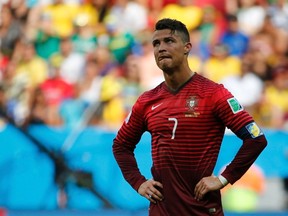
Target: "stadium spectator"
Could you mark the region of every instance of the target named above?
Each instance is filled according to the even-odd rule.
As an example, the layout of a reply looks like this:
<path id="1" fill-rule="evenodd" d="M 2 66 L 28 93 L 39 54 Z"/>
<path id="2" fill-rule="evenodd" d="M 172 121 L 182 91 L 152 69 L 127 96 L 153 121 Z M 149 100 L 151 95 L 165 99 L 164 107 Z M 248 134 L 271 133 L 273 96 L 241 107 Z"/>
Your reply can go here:
<path id="1" fill-rule="evenodd" d="M 160 14 L 159 15 L 158 20 L 162 18 L 166 18 L 167 17 L 176 19 L 181 21 L 187 26 L 188 30 L 192 30 L 200 25 L 202 19 L 203 13 L 202 9 L 194 4 L 194 0 L 178 0 L 174 3 L 168 4 L 164 6 Z"/>
<path id="2" fill-rule="evenodd" d="M 268 128 L 287 129 L 288 115 L 288 99 L 287 101 L 288 95 L 288 64 L 283 64 L 285 65 L 280 65 L 275 67 L 272 71 L 272 78 L 271 82 L 267 82 L 260 104 L 257 117 L 259 122 L 265 127 Z"/>
<path id="3" fill-rule="evenodd" d="M 10 61 L 5 69 L 3 78 L 1 84 L 2 82 L 3 87 L 5 90 L 6 99 L 7 115 L 14 120 L 14 122 L 18 125 L 22 125 L 29 114 L 29 104 L 32 90 L 27 77 L 23 74 L 22 73 L 18 74 L 16 72 L 17 63 L 14 61 Z"/>
<path id="4" fill-rule="evenodd" d="M 42 89 L 40 87 L 36 87 L 31 93 L 30 101 L 28 106 L 30 111 L 29 113 L 23 122 L 22 127 L 25 128 L 25 127 L 30 125 L 31 124 L 38 124 L 53 125 L 49 119 L 49 112 L 48 114 L 49 109 L 46 108 L 48 108 L 48 104 L 44 94 L 43 93 Z"/>
<path id="5" fill-rule="evenodd" d="M 84 120 L 84 114 L 87 107 L 87 105 L 84 100 L 79 96 L 81 92 L 78 86 L 75 86 L 74 89 L 72 97 L 64 98 L 66 99 L 62 100 L 59 106 L 58 112 L 62 122 L 62 126 L 69 128 L 73 128 L 75 127 Z"/>
<path id="6" fill-rule="evenodd" d="M 224 25 L 217 9 L 211 5 L 206 5 L 208 6 L 203 7 L 203 16 L 201 22 L 199 26 L 200 36 L 201 39 L 199 43 L 201 53 L 200 54 L 201 59 L 207 59 L 210 55 L 210 51 L 213 46 L 219 42 L 224 30 Z"/>
<path id="7" fill-rule="evenodd" d="M 105 18 L 109 13 L 109 12 L 111 5 L 109 0 L 86 0 L 84 1 L 80 1 L 82 2 L 77 13 L 77 15 L 76 19 L 80 16 L 88 21 L 88 25 L 93 29 L 96 36 L 105 33 L 105 24 L 104 22 Z"/>
<path id="8" fill-rule="evenodd" d="M 5 118 L 5 114 L 7 114 L 7 101 L 6 97 L 5 90 L 4 86 L 1 83 L 0 86 L 0 126 L 1 130 L 4 123 L 3 117 L 4 118 Z"/>
<path id="9" fill-rule="evenodd" d="M 32 94 L 35 88 L 41 83 L 48 77 L 48 66 L 47 62 L 36 54 L 34 46 L 32 42 L 23 39 L 18 41 L 16 45 L 9 64 L 5 73 L 5 81 L 4 81 L 7 85 L 7 93 L 9 96 L 7 97 L 9 105 L 9 112 L 15 119 L 16 124 L 21 125 L 29 114 L 29 106 Z"/>
<path id="10" fill-rule="evenodd" d="M 262 81 L 252 70 L 252 64 L 251 60 L 248 56 L 244 56 L 242 57 L 241 68 L 241 73 L 239 74 L 231 75 L 226 77 L 222 79 L 221 83 L 236 97 L 244 108 L 252 115 L 253 115 L 255 111 L 255 107 L 259 102 L 262 96 L 263 91 L 264 89 L 264 85 Z M 246 96 L 249 95 L 249 97 Z"/>
<path id="11" fill-rule="evenodd" d="M 121 65 L 124 63 L 127 56 L 133 53 L 133 49 L 135 45 L 136 41 L 135 40 L 135 35 L 127 31 L 126 31 L 119 26 L 118 22 L 118 18 L 111 15 L 109 15 L 106 21 L 107 37 L 107 43 L 103 46 L 107 46 L 113 57 L 116 62 Z"/>
<path id="12" fill-rule="evenodd" d="M 130 113 L 118 132 L 113 144 L 113 153 L 126 181 L 142 196 L 150 201 L 149 216 L 168 215 L 223 215 L 220 190 L 229 183 L 233 184 L 242 177 L 267 145 L 266 138 L 251 116 L 247 113 L 230 92 L 221 85 L 207 79 L 191 70 L 188 65 L 187 57 L 192 47 L 186 26 L 181 22 L 169 19 L 164 19 L 157 22 L 152 41 L 156 63 L 163 72 L 165 81 L 153 89 L 142 94 L 134 105 Z M 215 166 L 226 126 L 231 129 L 244 142 L 232 161 L 218 177 L 213 175 L 213 170 Z M 151 170 L 153 178 L 148 180 L 141 173 L 134 155 L 134 151 L 142 135 L 146 131 L 150 132 L 152 137 L 152 166 Z"/>
<path id="13" fill-rule="evenodd" d="M 17 49 L 14 50 L 13 57 L 12 56 L 13 61 L 17 63 L 16 69 L 16 73 L 18 74 L 22 74 L 23 76 L 27 77 L 29 84 L 29 86 L 34 88 L 35 87 L 44 81 L 48 76 L 48 65 L 46 61 L 38 55 L 37 54 L 34 45 L 32 41 L 20 40 L 19 41 L 17 45 Z"/>
<path id="14" fill-rule="evenodd" d="M 143 91 L 143 89 L 140 82 L 140 71 L 138 63 L 137 65 L 138 59 L 136 56 L 130 55 L 126 60 L 124 64 L 123 75 L 123 88 L 121 92 L 121 97 L 123 98 L 124 114 L 125 118 L 128 115 L 134 104 L 139 96 Z M 123 121 L 119 122 L 119 126 L 121 125 Z"/>
<path id="15" fill-rule="evenodd" d="M 249 37 L 243 33 L 239 31 L 237 16 L 230 14 L 226 16 L 228 25 L 227 24 L 227 28 L 224 32 L 220 39 L 220 43 L 222 43 L 227 46 L 227 47 L 229 51 L 229 55 L 234 55 L 240 57 L 244 55 L 247 52 L 249 44 Z"/>
<path id="16" fill-rule="evenodd" d="M 62 60 L 59 56 L 59 58 L 54 57 L 50 62 L 50 65 L 49 78 L 42 82 L 39 87 L 46 101 L 47 106 L 46 107 L 47 112 L 46 117 L 46 124 L 52 126 L 58 126 L 63 124 L 63 118 L 62 120 L 59 112 L 59 108 L 62 102 L 67 99 L 72 98 L 73 95 L 75 90 L 73 85 L 71 84 L 61 77 L 61 68 Z"/>
<path id="17" fill-rule="evenodd" d="M 103 77 L 101 88 L 100 96 L 100 100 L 102 104 L 101 122 L 100 123 L 101 126 L 107 129 L 114 130 L 119 128 L 119 126 L 122 122 L 125 117 L 126 112 L 125 114 L 124 102 L 122 97 L 121 94 L 123 90 L 123 84 L 121 78 L 117 73 L 110 73 Z M 113 88 L 110 87 L 113 86 Z"/>
<path id="18" fill-rule="evenodd" d="M 261 0 L 239 0 L 239 3 L 235 9 L 237 10 L 232 13 L 237 14 L 239 24 L 239 28 L 241 32 L 245 33 L 247 35 L 251 36 L 255 34 L 262 28 L 266 14 L 266 10 L 265 9 L 262 5 L 264 1 L 262 3 Z"/>
<path id="19" fill-rule="evenodd" d="M 218 44 L 214 45 L 211 49 L 211 53 L 209 58 L 203 63 L 203 75 L 208 78 L 216 82 L 221 82 L 225 77 L 233 75 L 239 75 L 241 72 L 241 61 L 239 57 L 235 56 L 230 56 L 229 53 L 228 48 L 223 44 Z"/>
<path id="20" fill-rule="evenodd" d="M 56 34 L 51 17 L 50 17 L 45 14 L 41 12 L 41 7 L 39 6 L 34 6 L 30 11 L 27 22 L 25 34 L 28 40 L 30 40 L 34 43 L 37 54 L 41 57 L 48 61 L 52 54 L 59 52 L 60 46 L 60 36 Z"/>
<path id="21" fill-rule="evenodd" d="M 270 67 L 274 67 L 276 65 L 281 64 L 286 61 L 284 56 L 285 56 L 288 49 L 288 42 L 287 35 L 282 31 L 278 29 L 273 25 L 271 21 L 271 17 L 267 16 L 265 18 L 263 27 L 254 35 L 250 37 L 250 48 L 253 49 L 257 49 L 262 54 L 264 59 Z"/>
<path id="22" fill-rule="evenodd" d="M 264 82 L 269 81 L 271 78 L 271 67 L 268 63 L 265 54 L 263 54 L 262 50 L 256 47 L 254 47 L 250 46 L 248 52 L 244 55 L 248 58 L 250 58 L 253 63 L 252 66 L 252 71 Z"/>
<path id="23" fill-rule="evenodd" d="M 80 5 L 76 3 L 67 3 L 66 4 L 64 0 L 53 0 L 53 4 L 48 4 L 41 7 L 41 16 L 43 16 L 47 19 L 50 19 L 52 23 L 53 28 L 52 32 L 53 31 L 55 35 L 60 37 L 60 38 L 64 37 L 68 37 L 72 35 L 74 26 L 73 28 L 74 21 L 78 13 Z M 65 13 L 62 12 L 65 11 Z"/>
<path id="24" fill-rule="evenodd" d="M 288 34 L 288 24 L 287 26 L 288 20 L 288 5 L 287 1 L 283 0 L 278 0 L 274 1 L 271 1 L 271 3 L 269 6 L 268 4 L 267 13 L 271 18 L 271 20 L 273 24 L 276 28 L 281 29 L 287 32 Z"/>
<path id="25" fill-rule="evenodd" d="M 97 60 L 90 58 L 92 59 L 87 59 L 83 76 L 78 82 L 77 85 L 79 89 L 80 93 L 79 91 L 80 96 L 82 99 L 88 106 L 93 104 L 99 102 L 100 98 L 100 94 L 102 82 L 102 78 L 104 78 L 100 75 L 100 71 L 99 66 Z"/>
<path id="26" fill-rule="evenodd" d="M 0 49 L 0 82 L 2 81 L 4 74 L 6 68 L 10 60 L 9 57 L 4 55 Z"/>
<path id="27" fill-rule="evenodd" d="M 155 24 L 159 18 L 160 14 L 161 13 L 164 6 L 164 0 L 157 0 L 159 1 L 152 0 L 148 0 L 146 1 L 147 13 L 147 29 L 152 30 L 153 30 Z"/>
<path id="28" fill-rule="evenodd" d="M 61 59 L 60 72 L 61 77 L 67 82 L 74 84 L 78 82 L 83 75 L 83 73 L 86 61 L 86 56 L 82 54 L 75 51 L 73 47 L 72 39 L 69 37 L 65 37 L 67 38 L 61 38 L 60 44 L 60 48 L 59 52 L 55 53 L 50 57 L 49 61 L 53 61 L 54 57 L 56 59 Z"/>
<path id="29" fill-rule="evenodd" d="M 85 14 L 80 14 L 75 18 L 74 23 L 74 31 L 72 37 L 71 35 L 71 39 L 73 46 L 73 51 L 80 53 L 85 56 L 92 52 L 98 45 L 98 37 L 95 32 L 95 26 L 92 25 L 90 21 L 88 16 Z"/>
<path id="30" fill-rule="evenodd" d="M 88 59 L 91 59 L 96 61 L 100 72 L 99 71 L 100 76 L 105 76 L 111 73 L 117 74 L 120 73 L 120 67 L 118 63 L 113 57 L 113 56 L 108 47 L 104 46 L 98 46 L 88 57 Z"/>
<path id="31" fill-rule="evenodd" d="M 134 35 L 134 34 L 147 28 L 148 25 L 147 20 L 148 22 L 148 17 L 147 8 L 138 0 L 115 0 L 109 11 L 108 19 L 107 19 L 109 27 L 115 29 L 120 30 L 124 33 L 128 33 Z M 113 20 L 113 23 L 110 22 Z"/>
<path id="32" fill-rule="evenodd" d="M 253 71 L 264 81 L 268 81 L 272 79 L 271 73 L 271 69 L 277 65 L 285 63 L 287 60 L 287 54 L 288 48 L 287 44 L 288 40 L 283 32 L 273 26 L 270 16 L 266 16 L 262 27 L 260 31 L 250 37 L 249 49 L 246 54 L 251 56 L 253 64 Z"/>
<path id="33" fill-rule="evenodd" d="M 33 1 L 19 0 L 10 0 L 9 2 L 9 6 L 13 12 L 13 15 L 14 13 L 16 19 L 20 21 L 23 26 L 25 26 L 27 22 L 27 18 L 30 12 L 30 7 L 33 7 Z"/>
<path id="34" fill-rule="evenodd" d="M 194 4 L 202 8 L 208 5 L 211 5 L 217 9 L 222 15 L 223 17 L 227 12 L 227 4 L 232 1 L 234 0 L 193 0 Z"/>
<path id="35" fill-rule="evenodd" d="M 203 72 L 203 64 L 205 60 L 204 58 L 201 58 L 201 48 L 200 44 L 201 38 L 201 33 L 199 29 L 197 28 L 195 29 L 194 29 L 189 32 L 190 34 L 190 40 L 193 45 L 193 46 L 188 56 L 188 63 L 190 68 L 194 68 L 194 70 L 200 74 L 204 73 Z"/>
<path id="36" fill-rule="evenodd" d="M 142 49 L 141 54 L 137 56 L 137 63 L 139 71 L 140 81 L 141 87 L 146 90 L 151 89 L 149 88 L 155 87 L 164 80 L 163 78 L 162 71 L 156 66 L 153 52 L 153 48 L 151 46 L 150 39 L 152 34 L 151 34 L 150 30 L 147 31 L 143 31 L 138 35 L 137 39 L 141 45 Z"/>
<path id="37" fill-rule="evenodd" d="M 4 5 L 1 9 L 0 18 L 1 22 L 0 23 L 0 39 L 1 43 L 0 44 L 2 54 L 10 57 L 13 53 L 17 42 L 23 33 L 23 26 L 19 20 L 15 18 L 15 17 L 12 10 L 6 5 Z"/>

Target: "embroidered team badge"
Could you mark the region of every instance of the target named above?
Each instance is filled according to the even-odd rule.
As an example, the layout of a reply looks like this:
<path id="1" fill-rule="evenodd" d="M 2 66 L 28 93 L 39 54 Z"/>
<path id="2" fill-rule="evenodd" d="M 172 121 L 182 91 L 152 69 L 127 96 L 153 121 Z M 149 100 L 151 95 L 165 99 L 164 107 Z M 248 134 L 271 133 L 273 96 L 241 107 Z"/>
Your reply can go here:
<path id="1" fill-rule="evenodd" d="M 243 108 L 241 104 L 239 103 L 237 99 L 233 97 L 233 98 L 228 99 L 227 101 L 233 113 L 235 114 L 243 110 Z"/>
<path id="2" fill-rule="evenodd" d="M 252 138 L 255 138 L 261 136 L 259 135 L 263 135 L 263 133 L 256 123 L 254 122 L 251 123 L 246 126 L 246 128 L 250 134 Z"/>
<path id="3" fill-rule="evenodd" d="M 198 104 L 198 99 L 194 96 L 192 96 L 186 100 L 186 106 L 187 106 L 189 110 L 194 110 L 194 109 Z"/>
<path id="4" fill-rule="evenodd" d="M 189 97 L 186 101 L 186 106 L 188 109 L 189 110 L 184 113 L 185 115 L 185 117 L 197 117 L 201 114 L 199 112 L 195 112 L 195 109 L 198 105 L 198 99 L 196 96 L 193 96 Z"/>

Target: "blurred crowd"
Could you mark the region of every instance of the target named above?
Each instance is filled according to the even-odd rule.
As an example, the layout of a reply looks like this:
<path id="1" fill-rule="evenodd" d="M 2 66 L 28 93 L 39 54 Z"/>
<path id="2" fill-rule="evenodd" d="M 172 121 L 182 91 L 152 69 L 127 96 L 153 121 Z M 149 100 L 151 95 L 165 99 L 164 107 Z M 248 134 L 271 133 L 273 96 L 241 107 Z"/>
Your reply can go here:
<path id="1" fill-rule="evenodd" d="M 226 86 L 262 127 L 288 130 L 288 1 L 283 0 L 140 0 L 1 0 L 0 29 L 0 101 L 1 111 L 19 125 L 24 126 L 31 123 L 43 123 L 48 125 L 73 127 L 80 122 L 89 125 L 97 125 L 110 129 L 118 128 L 129 112 L 133 104 L 142 92 L 154 87 L 163 81 L 162 72 L 155 64 L 151 42 L 154 25 L 160 18 L 169 17 L 181 20 L 189 29 L 193 46 L 188 58 L 192 70 Z"/>

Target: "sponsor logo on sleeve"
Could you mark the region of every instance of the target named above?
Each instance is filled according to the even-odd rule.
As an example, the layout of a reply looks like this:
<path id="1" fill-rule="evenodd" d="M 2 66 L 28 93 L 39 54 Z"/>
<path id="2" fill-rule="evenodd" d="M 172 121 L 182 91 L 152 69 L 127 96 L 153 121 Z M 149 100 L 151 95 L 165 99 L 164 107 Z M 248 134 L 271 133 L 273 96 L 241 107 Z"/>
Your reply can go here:
<path id="1" fill-rule="evenodd" d="M 251 123 L 247 125 L 246 124 L 246 128 L 250 134 L 252 138 L 255 138 L 260 136 L 264 134 L 263 133 L 256 123 L 254 122 Z"/>
<path id="2" fill-rule="evenodd" d="M 233 113 L 235 114 L 242 111 L 243 109 L 242 105 L 239 103 L 237 99 L 233 97 L 233 98 L 228 99 L 227 101 Z"/>

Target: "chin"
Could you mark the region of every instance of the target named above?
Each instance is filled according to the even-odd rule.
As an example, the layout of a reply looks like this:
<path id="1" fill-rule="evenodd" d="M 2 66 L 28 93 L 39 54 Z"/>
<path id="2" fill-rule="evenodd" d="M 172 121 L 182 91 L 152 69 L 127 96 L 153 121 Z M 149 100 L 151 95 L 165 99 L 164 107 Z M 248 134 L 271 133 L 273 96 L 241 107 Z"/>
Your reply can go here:
<path id="1" fill-rule="evenodd" d="M 172 74 L 173 73 L 173 69 L 170 67 L 162 67 L 161 69 L 164 73 L 168 74 Z"/>
<path id="2" fill-rule="evenodd" d="M 159 68 L 164 71 L 169 70 L 170 70 L 171 66 L 170 68 L 169 65 L 164 63 L 160 64 L 162 63 L 158 64 Z"/>

